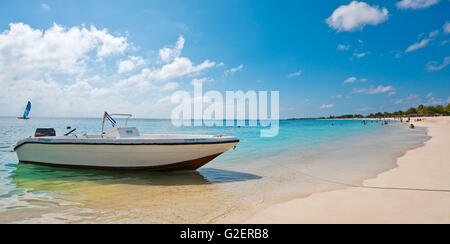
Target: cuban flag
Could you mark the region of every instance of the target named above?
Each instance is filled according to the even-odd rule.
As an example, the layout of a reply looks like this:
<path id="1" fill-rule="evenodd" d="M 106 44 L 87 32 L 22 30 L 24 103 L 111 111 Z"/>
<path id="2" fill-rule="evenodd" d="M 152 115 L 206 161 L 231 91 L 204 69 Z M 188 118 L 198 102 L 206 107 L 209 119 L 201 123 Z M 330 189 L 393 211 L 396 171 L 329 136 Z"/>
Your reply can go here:
<path id="1" fill-rule="evenodd" d="M 116 121 L 106 112 L 105 111 L 104 118 L 108 119 L 111 123 L 114 128 L 116 124 Z"/>

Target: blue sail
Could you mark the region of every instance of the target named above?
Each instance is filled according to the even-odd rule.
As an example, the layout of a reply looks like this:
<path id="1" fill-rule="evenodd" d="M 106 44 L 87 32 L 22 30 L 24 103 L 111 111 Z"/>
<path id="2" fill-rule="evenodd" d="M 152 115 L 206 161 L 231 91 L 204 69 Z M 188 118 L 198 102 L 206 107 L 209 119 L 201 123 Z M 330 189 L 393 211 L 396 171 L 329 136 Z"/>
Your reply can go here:
<path id="1" fill-rule="evenodd" d="M 31 103 L 32 102 L 28 101 L 25 111 L 23 117 L 28 117 L 31 107 Z"/>

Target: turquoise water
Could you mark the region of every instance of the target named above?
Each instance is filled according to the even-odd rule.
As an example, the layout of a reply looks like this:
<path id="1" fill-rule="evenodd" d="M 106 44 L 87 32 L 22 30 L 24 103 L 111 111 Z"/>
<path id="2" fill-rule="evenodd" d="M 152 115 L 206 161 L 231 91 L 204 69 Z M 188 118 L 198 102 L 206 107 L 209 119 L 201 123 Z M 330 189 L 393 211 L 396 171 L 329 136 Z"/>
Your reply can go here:
<path id="1" fill-rule="evenodd" d="M 293 186 L 303 191 L 295 190 L 296 194 L 324 190 L 316 185 L 311 189 L 311 179 L 305 179 L 295 170 L 309 170 L 314 173 L 350 181 L 358 181 L 395 166 L 395 158 L 408 149 L 420 145 L 425 139 L 425 131 L 419 129 L 413 132 L 406 129 L 406 125 L 394 122 L 387 126 L 381 126 L 380 123 L 370 122 L 364 127 L 359 120 L 302 120 L 296 121 L 286 120 L 280 121 L 279 135 L 272 138 L 261 138 L 259 127 L 174 127 L 169 120 L 145 119 L 129 119 L 128 126 L 137 126 L 141 133 L 174 134 L 226 134 L 238 137 L 241 142 L 235 150 L 230 150 L 196 172 L 176 172 L 160 173 L 138 172 L 110 172 L 90 170 L 71 170 L 32 165 L 19 164 L 13 146 L 18 140 L 33 135 L 36 127 L 54 127 L 58 135 L 65 133 L 67 125 L 77 129 L 75 134 L 99 134 L 101 129 L 101 119 L 81 118 L 33 118 L 29 120 L 17 120 L 16 118 L 0 117 L 0 222 L 119 222 L 188 223 L 209 222 L 218 216 L 236 209 L 243 211 L 262 199 L 267 200 L 276 196 L 285 197 L 279 189 L 287 189 Z M 380 149 L 384 155 L 378 157 Z M 174 205 L 181 205 L 174 210 Z M 195 203 L 193 208 L 189 203 Z"/>
<path id="2" fill-rule="evenodd" d="M 251 146 L 259 151 L 273 155 L 301 147 L 311 146 L 340 138 L 368 132 L 370 130 L 380 129 L 380 124 L 370 123 L 366 126 L 361 126 L 361 121 L 297 120 L 284 120 L 280 121 L 280 128 L 278 136 L 271 138 L 264 138 L 260 137 L 260 133 L 261 127 L 250 127 L 250 126 L 238 128 L 237 126 L 229 127 L 209 127 L 205 126 L 199 127 L 177 127 L 173 126 L 170 120 L 162 119 L 129 119 L 128 126 L 136 126 L 142 134 L 175 134 L 179 133 L 186 134 L 226 134 L 236 136 L 244 143 Z M 87 118 L 34 118 L 30 120 L 19 120 L 15 118 L 0 117 L 0 149 L 3 153 L 9 151 L 18 140 L 34 134 L 35 128 L 42 127 L 54 127 L 59 136 L 67 132 L 66 127 L 70 126 L 77 129 L 73 134 L 100 134 L 101 128 L 101 119 Z M 243 146 L 231 153 L 226 154 L 216 160 L 215 163 L 228 163 L 233 160 L 250 160 L 258 157 L 254 153 L 250 153 L 248 149 Z M 5 158 L 12 156 L 2 154 L 0 160 L 5 163 Z M 123 120 L 119 120 L 119 125 L 123 125 Z M 109 129 L 111 125 L 107 124 L 105 130 Z M 16 162 L 11 157 L 9 163 Z M 331 126 L 332 122 L 336 126 Z"/>

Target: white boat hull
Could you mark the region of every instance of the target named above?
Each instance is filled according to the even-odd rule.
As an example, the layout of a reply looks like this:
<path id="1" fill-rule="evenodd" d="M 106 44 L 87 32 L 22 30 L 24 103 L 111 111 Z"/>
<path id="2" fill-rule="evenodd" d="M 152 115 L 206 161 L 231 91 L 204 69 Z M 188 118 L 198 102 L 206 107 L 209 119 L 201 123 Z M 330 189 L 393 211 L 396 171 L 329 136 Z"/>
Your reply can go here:
<path id="1" fill-rule="evenodd" d="M 148 144 L 137 144 L 133 145 L 117 144 L 99 144 L 59 143 L 23 143 L 15 149 L 20 162 L 62 167 L 87 168 L 116 169 L 145 170 L 195 170 L 236 145 L 239 141 L 224 142 L 216 143 L 166 144 L 168 145 Z"/>

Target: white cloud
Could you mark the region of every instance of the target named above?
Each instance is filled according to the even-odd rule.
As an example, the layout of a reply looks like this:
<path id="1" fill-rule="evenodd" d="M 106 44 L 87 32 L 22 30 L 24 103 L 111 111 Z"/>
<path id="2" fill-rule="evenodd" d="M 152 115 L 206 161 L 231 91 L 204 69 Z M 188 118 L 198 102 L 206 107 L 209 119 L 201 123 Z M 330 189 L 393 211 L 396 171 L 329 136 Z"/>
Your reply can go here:
<path id="1" fill-rule="evenodd" d="M 429 33 L 429 38 L 433 38 L 437 36 L 439 34 L 439 30 L 436 30 Z"/>
<path id="2" fill-rule="evenodd" d="M 324 104 L 320 107 L 323 109 L 330 109 L 334 107 L 334 104 Z"/>
<path id="3" fill-rule="evenodd" d="M 355 93 L 361 93 L 370 94 L 370 95 L 382 93 L 391 92 L 395 91 L 396 89 L 391 86 L 384 86 L 380 85 L 376 87 L 364 88 L 354 88 L 353 91 Z"/>
<path id="4" fill-rule="evenodd" d="M 366 55 L 370 53 L 368 52 L 363 52 L 359 53 L 354 53 L 353 56 L 356 56 L 358 58 L 362 58 L 366 56 Z"/>
<path id="5" fill-rule="evenodd" d="M 397 93 L 394 91 L 389 92 L 386 96 L 389 97 L 394 95 Z"/>
<path id="6" fill-rule="evenodd" d="M 343 95 L 339 94 L 338 95 L 334 95 L 330 97 L 333 99 L 338 99 L 343 98 Z"/>
<path id="7" fill-rule="evenodd" d="M 110 55 L 121 54 L 129 45 L 125 37 L 117 37 L 108 33 L 106 29 L 102 30 L 98 30 L 92 25 L 90 29 L 75 27 L 68 29 L 56 24 L 44 31 L 33 29 L 28 25 L 21 23 L 9 24 L 10 29 L 0 34 L 0 76 L 13 78 L 17 76 L 17 74 L 31 76 L 38 76 L 46 72 L 51 72 L 63 74 L 69 74 L 82 73 L 85 68 L 85 64 L 91 57 L 91 52 L 96 51 L 94 58 L 102 58 Z"/>
<path id="8" fill-rule="evenodd" d="M 123 77 L 128 71 L 140 65 L 145 65 L 144 60 L 138 56 L 124 56 L 125 51 L 129 52 L 129 44 L 126 37 L 110 33 L 105 29 L 100 31 L 94 27 L 77 27 L 65 28 L 56 24 L 45 30 L 34 29 L 23 23 L 10 24 L 9 29 L 0 32 L 0 100 L 0 115 L 15 115 L 23 111 L 24 101 L 31 100 L 33 104 L 32 116 L 101 116 L 101 111 L 108 111 L 129 112 L 141 117 L 169 117 L 171 109 L 176 105 L 169 103 L 157 103 L 169 94 L 171 90 L 178 88 L 180 84 L 170 79 L 192 76 L 208 68 L 213 67 L 216 63 L 206 60 L 196 66 L 186 57 L 179 56 L 159 67 L 144 67 L 136 74 L 118 80 L 116 73 L 119 69 Z M 130 65 L 123 61 L 129 61 L 134 65 Z M 112 63 L 117 65 L 108 66 Z"/>
<path id="9" fill-rule="evenodd" d="M 120 61 L 118 64 L 118 73 L 124 73 L 132 71 L 135 67 L 135 64 L 130 60 L 123 60 L 125 61 Z"/>
<path id="10" fill-rule="evenodd" d="M 426 67 L 427 71 L 437 71 L 441 70 L 446 67 L 446 66 L 450 64 L 450 57 L 445 57 L 443 60 L 442 64 L 438 65 L 438 62 L 436 61 L 432 61 L 428 63 Z"/>
<path id="11" fill-rule="evenodd" d="M 301 76 L 302 72 L 302 70 L 299 70 L 299 71 L 289 74 L 288 77 L 289 78 Z"/>
<path id="12" fill-rule="evenodd" d="M 351 77 L 347 78 L 345 81 L 344 79 L 344 84 L 351 83 L 353 83 L 357 81 L 362 82 L 363 82 L 363 83 L 368 81 L 368 79 L 366 78 L 361 78 L 359 79 L 355 77 Z"/>
<path id="13" fill-rule="evenodd" d="M 137 67 L 145 64 L 145 61 L 140 57 L 133 56 L 129 56 L 129 59 L 127 60 L 120 61 L 118 64 L 118 73 L 120 74 L 129 72 L 133 70 Z"/>
<path id="14" fill-rule="evenodd" d="M 177 42 L 173 48 L 166 47 L 159 50 L 159 54 L 162 61 L 167 63 L 171 62 L 176 58 L 180 56 L 185 43 L 185 39 L 180 35 L 177 41 Z"/>
<path id="15" fill-rule="evenodd" d="M 49 5 L 45 3 L 42 3 L 41 6 L 41 8 L 47 11 L 50 11 L 51 9 Z"/>
<path id="16" fill-rule="evenodd" d="M 445 34 L 449 34 L 450 32 L 450 22 L 446 22 L 443 26 L 443 29 Z"/>
<path id="17" fill-rule="evenodd" d="M 348 83 L 352 83 L 356 81 L 358 79 L 355 77 L 351 77 L 347 78 L 345 81 L 344 79 L 344 84 Z"/>
<path id="18" fill-rule="evenodd" d="M 153 79 L 162 81 L 163 80 L 167 80 L 191 74 L 194 74 L 206 69 L 213 67 L 217 64 L 208 60 L 206 60 L 198 65 L 194 65 L 189 58 L 183 57 L 176 57 L 173 62 L 165 65 L 160 69 L 153 70 L 149 73 L 149 77 Z"/>
<path id="19" fill-rule="evenodd" d="M 439 3 L 440 0 L 403 0 L 399 2 L 397 2 L 396 6 L 401 9 L 421 9 L 429 7 L 438 3 Z"/>
<path id="20" fill-rule="evenodd" d="M 191 84 L 195 86 L 195 85 L 199 85 L 205 83 L 205 82 L 209 82 L 213 81 L 213 79 L 204 77 L 205 78 L 194 78 L 191 82 Z"/>
<path id="21" fill-rule="evenodd" d="M 427 39 L 423 39 L 419 42 L 413 44 L 407 48 L 405 52 L 409 52 L 417 50 L 426 46 L 431 40 L 432 39 Z"/>
<path id="22" fill-rule="evenodd" d="M 165 84 L 161 89 L 163 91 L 168 91 L 173 90 L 177 88 L 178 88 L 179 84 L 178 82 L 169 82 Z"/>
<path id="23" fill-rule="evenodd" d="M 127 87 L 136 85 L 141 86 L 145 86 L 149 85 L 154 81 L 159 82 L 176 78 L 196 73 L 200 71 L 214 66 L 216 64 L 207 60 L 202 63 L 202 64 L 195 66 L 192 63 L 188 58 L 182 57 L 177 57 L 172 63 L 164 65 L 161 69 L 154 69 L 146 68 L 142 69 L 140 73 L 132 76 L 126 79 L 121 80 L 118 85 L 122 87 Z"/>
<path id="24" fill-rule="evenodd" d="M 194 65 L 190 59 L 185 57 L 180 57 L 182 49 L 184 45 L 184 40 L 182 36 L 180 36 L 177 42 L 176 49 L 178 51 L 163 51 L 161 56 L 161 49 L 159 54 L 161 59 L 168 63 L 164 64 L 161 68 L 156 68 L 152 69 L 146 68 L 142 70 L 140 74 L 130 77 L 129 79 L 161 81 L 169 80 L 185 76 L 190 75 L 196 74 L 211 67 L 218 66 L 215 62 L 208 60 L 203 61 L 200 65 Z M 241 65 L 238 70 L 244 67 Z M 171 53 L 170 55 L 166 55 L 167 53 Z"/>
<path id="25" fill-rule="evenodd" d="M 326 19 L 326 23 L 332 28 L 339 32 L 344 31 L 350 31 L 361 30 L 367 25 L 377 25 L 387 20 L 388 18 L 388 11 L 385 7 L 380 9 L 378 6 L 371 6 L 364 2 L 353 1 L 347 5 L 342 5 L 335 10 L 330 17 Z"/>
<path id="26" fill-rule="evenodd" d="M 97 53 L 100 58 L 105 57 L 112 55 L 119 54 L 123 54 L 123 53 L 128 46 L 129 45 L 126 41 L 126 37 L 115 37 L 108 33 L 106 29 L 102 30 L 101 31 L 96 29 L 95 27 L 91 26 L 91 31 L 93 36 L 92 38 L 96 39 L 102 43 L 97 49 Z"/>
<path id="27" fill-rule="evenodd" d="M 20 82 L 2 82 L 2 86 L 7 90 L 0 93 L 0 102 L 7 105 L 0 105 L 3 114 L 14 114 L 23 109 L 23 101 L 31 100 L 33 104 L 32 116 L 100 116 L 101 111 L 125 111 L 143 116 L 148 113 L 154 107 L 152 100 L 161 96 L 157 89 L 153 89 L 149 86 L 120 87 L 113 85 L 110 87 L 95 87 L 86 80 L 82 79 L 78 80 L 70 84 L 59 83 L 51 80 L 39 79 L 34 79 L 30 80 L 23 80 Z M 140 99 L 132 100 L 139 95 L 145 95 L 153 99 L 139 100 Z"/>
<path id="28" fill-rule="evenodd" d="M 148 68 L 143 68 L 140 73 L 121 80 L 113 85 L 116 87 L 118 87 L 123 89 L 133 87 L 143 88 L 146 87 L 150 87 L 152 79 L 150 78 L 151 70 Z"/>
<path id="29" fill-rule="evenodd" d="M 436 31 L 430 32 L 427 38 L 422 39 L 422 40 L 411 45 L 405 50 L 406 53 L 409 52 L 417 50 L 426 46 L 430 41 L 434 40 L 434 39 L 439 33 L 439 31 L 437 29 Z"/>
<path id="30" fill-rule="evenodd" d="M 244 65 L 242 64 L 237 67 L 226 70 L 225 73 L 226 76 L 231 75 L 239 71 L 243 71 L 242 70 L 244 67 Z"/>
<path id="31" fill-rule="evenodd" d="M 337 48 L 336 49 L 340 51 L 346 51 L 350 49 L 350 45 L 338 44 Z"/>

